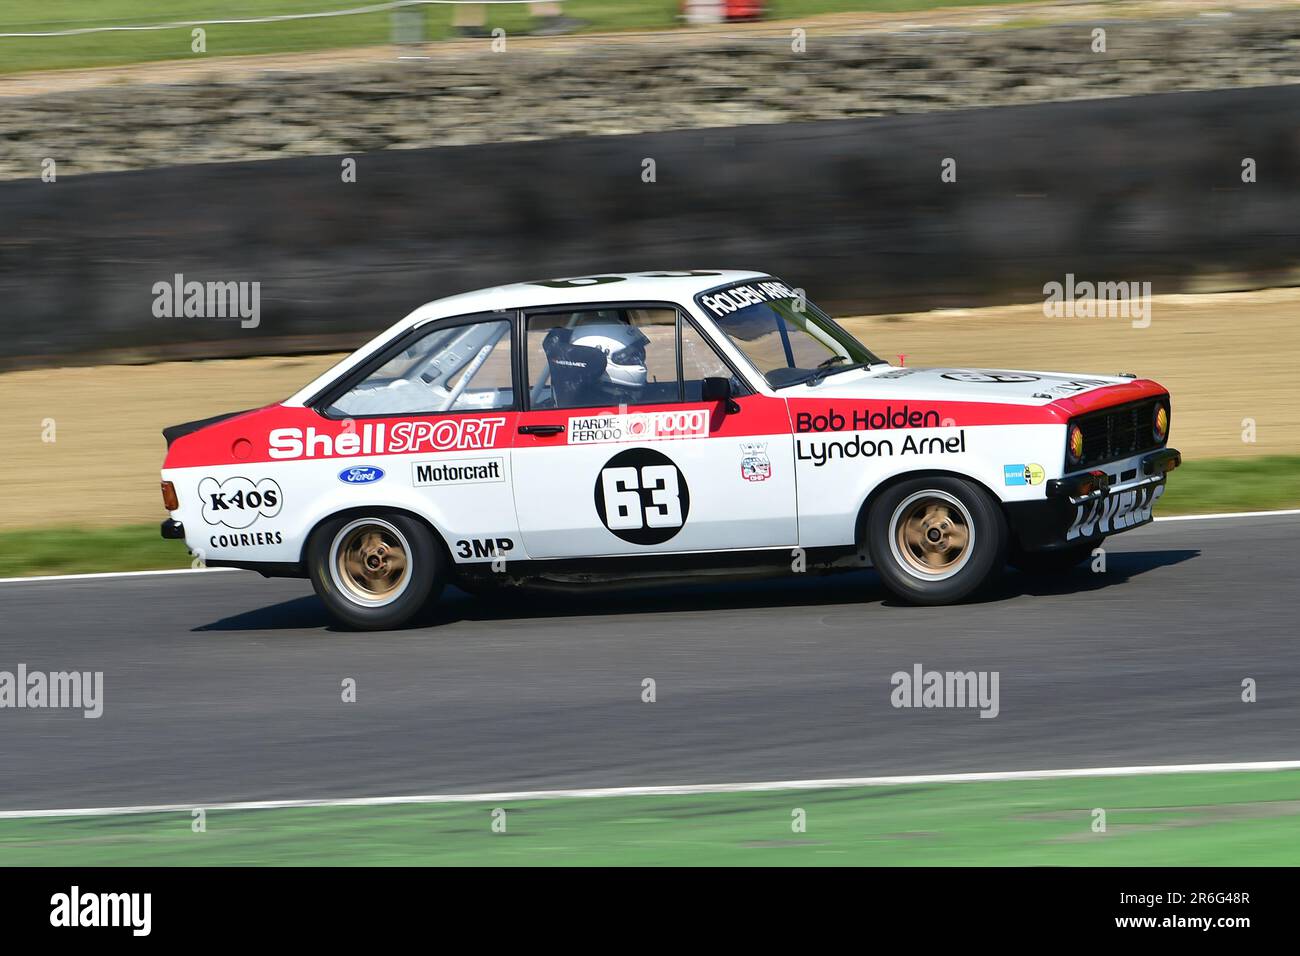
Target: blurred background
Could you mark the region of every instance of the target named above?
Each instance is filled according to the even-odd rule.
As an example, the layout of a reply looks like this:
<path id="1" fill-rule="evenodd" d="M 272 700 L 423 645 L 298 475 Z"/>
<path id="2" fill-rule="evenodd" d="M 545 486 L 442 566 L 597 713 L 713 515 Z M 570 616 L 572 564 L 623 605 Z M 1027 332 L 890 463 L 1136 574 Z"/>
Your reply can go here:
<path id="1" fill-rule="evenodd" d="M 623 0 L 474 4 L 337 0 L 49 0 L 0 8 L 0 576 L 189 567 L 191 556 L 158 534 L 161 427 L 279 400 L 428 299 L 500 283 L 628 270 L 737 267 L 775 273 L 837 316 L 876 353 L 898 364 L 1130 372 L 1156 379 L 1173 392 L 1172 441 L 1185 457 L 1158 509 L 1165 515 L 1300 507 L 1300 124 L 1300 7 L 1281 0 L 779 0 Z M 113 696 L 103 724 L 36 713 L 4 725 L 3 809 L 227 799 L 606 785 L 1279 758 L 1291 744 L 1298 704 L 1289 609 L 1294 526 L 1247 521 L 1154 525 L 1117 550 L 1109 572 L 1042 586 L 1019 576 L 987 600 L 952 610 L 892 607 L 856 577 L 592 600 L 449 601 L 435 630 L 360 636 L 332 632 L 305 584 L 231 573 L 7 584 L 0 664 L 40 659 L 107 669 Z M 0 820 L 0 862 L 677 862 L 1294 863 L 1298 774 L 1001 782 L 800 795 L 817 835 L 791 839 L 789 793 L 529 804 L 510 830 L 536 839 L 484 844 L 486 808 L 473 805 L 234 812 L 212 840 L 162 814 L 74 821 Z M 888 673 L 920 656 L 1007 672 L 1006 717 L 928 711 L 904 720 L 885 703 Z M 1044 311 L 1050 285 L 1078 280 L 1149 290 L 1143 321 L 1083 308 L 1061 318 Z M 190 281 L 257 290 L 256 307 L 232 318 L 171 309 L 172 291 Z M 339 673 L 358 674 L 373 711 L 337 707 Z M 641 674 L 668 675 L 664 703 L 638 710 Z M 1093 807 L 1116 808 L 1116 840 L 1090 839 Z M 1264 706 L 1238 704 L 1241 676 L 1261 677 Z"/>
<path id="2" fill-rule="evenodd" d="M 729 267 L 765 269 L 800 287 L 895 362 L 1138 372 L 1159 379 L 1177 395 L 1179 443 L 1220 497 L 1167 502 L 1191 510 L 1239 504 L 1279 504 L 1297 494 L 1288 457 L 1300 447 L 1300 418 L 1291 384 L 1300 257 L 1300 11 L 1292 4 L 1199 0 L 966 4 L 949 0 L 786 0 L 782 2 L 356 3 L 333 0 L 187 1 L 160 8 L 143 0 L 63 1 L 0 10 L 0 333 L 0 398 L 13 413 L 0 427 L 15 454 L 0 462 L 7 487 L 36 468 L 49 477 L 42 498 L 16 497 L 0 515 L 3 532 L 43 526 L 71 533 L 90 563 L 107 559 L 76 534 L 126 535 L 111 560 L 149 565 L 183 559 L 137 533 L 160 512 L 152 486 L 164 425 L 275 400 L 422 302 L 456 292 L 524 279 L 639 269 Z M 1044 316 L 1045 286 L 1068 279 L 1150 284 L 1153 322 L 1138 329 L 1122 318 Z M 156 291 L 192 281 L 259 288 L 255 319 L 172 314 Z M 73 559 L 61 545 L 49 555 L 7 559 L 54 569 Z M 1209 480 L 1250 459 L 1250 480 Z"/>

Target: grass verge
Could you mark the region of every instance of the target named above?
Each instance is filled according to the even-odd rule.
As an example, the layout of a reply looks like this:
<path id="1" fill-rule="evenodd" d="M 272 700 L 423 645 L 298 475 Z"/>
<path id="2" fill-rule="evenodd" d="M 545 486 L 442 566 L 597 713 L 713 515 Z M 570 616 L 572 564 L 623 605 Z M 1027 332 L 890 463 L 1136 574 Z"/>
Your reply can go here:
<path id="1" fill-rule="evenodd" d="M 151 25 L 212 19 L 240 19 L 352 9 L 371 5 L 367 0 L 177 0 L 164 6 L 150 0 L 46 0 L 41 5 L 9 4 L 0 14 L 0 33 L 52 32 L 91 27 Z M 193 59 L 191 27 L 161 30 L 114 32 L 40 38 L 0 38 L 0 73 L 94 67 L 173 59 Z M 219 24 L 206 27 L 206 56 L 276 54 L 348 48 L 389 43 L 392 29 L 390 12 L 250 24 Z M 666 29 L 680 25 L 676 0 L 569 0 L 564 5 L 565 15 L 589 21 L 586 31 L 614 31 L 640 29 Z M 1026 0 L 777 0 L 770 5 L 772 19 L 849 12 L 906 12 L 948 7 L 1018 3 Z M 487 26 L 504 28 L 510 35 L 523 36 L 533 25 L 525 4 L 489 7 Z M 444 6 L 423 10 L 426 38 L 436 40 L 450 36 L 451 11 Z"/>
<path id="2" fill-rule="evenodd" d="M 182 568 L 190 566 L 192 559 L 182 542 L 161 539 L 157 524 L 98 529 L 58 528 L 0 532 L 0 577 Z M 1175 472 L 1156 510 L 1161 515 L 1267 510 L 1300 507 L 1300 456 L 1264 456 L 1255 458 L 1190 461 Z"/>
<path id="3" fill-rule="evenodd" d="M 833 790 L 666 796 L 571 798 L 512 802 L 221 811 L 207 812 L 204 832 L 194 833 L 192 813 L 0 820 L 0 865 L 102 866 L 111 865 L 1072 865 L 1291 865 L 1300 841 L 1300 771 L 1276 771 L 897 786 Z M 802 833 L 792 826 L 801 809 L 807 824 Z M 1105 832 L 1096 831 L 1097 810 L 1104 810 Z M 504 819 L 504 832 L 493 831 L 493 821 Z"/>

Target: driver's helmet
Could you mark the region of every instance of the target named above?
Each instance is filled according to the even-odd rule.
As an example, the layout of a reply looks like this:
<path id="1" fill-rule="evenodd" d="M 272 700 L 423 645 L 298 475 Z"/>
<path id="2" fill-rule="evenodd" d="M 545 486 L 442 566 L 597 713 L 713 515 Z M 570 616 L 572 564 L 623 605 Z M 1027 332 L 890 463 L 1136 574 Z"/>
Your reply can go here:
<path id="1" fill-rule="evenodd" d="M 602 323 L 578 326 L 572 330 L 571 345 L 595 348 L 606 354 L 606 366 L 600 377 L 601 381 L 623 387 L 643 387 L 647 381 L 646 354 L 645 347 L 649 341 L 642 331 L 631 325 L 622 323 Z"/>

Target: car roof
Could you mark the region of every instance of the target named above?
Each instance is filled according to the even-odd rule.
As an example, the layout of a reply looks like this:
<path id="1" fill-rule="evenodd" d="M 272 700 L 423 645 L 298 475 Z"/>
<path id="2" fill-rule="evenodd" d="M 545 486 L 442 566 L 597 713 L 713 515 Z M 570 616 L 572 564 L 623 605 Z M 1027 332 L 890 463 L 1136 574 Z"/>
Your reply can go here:
<path id="1" fill-rule="evenodd" d="M 426 303 L 408 316 L 401 324 L 414 325 L 433 319 L 479 312 L 595 302 L 688 301 L 701 292 L 735 282 L 767 278 L 770 273 L 736 270 L 692 270 L 688 271 L 655 271 L 624 273 L 594 273 L 584 276 L 537 280 L 510 284 L 459 294 Z"/>
<path id="2" fill-rule="evenodd" d="M 387 342 L 411 328 L 432 320 L 477 313 L 600 302 L 663 302 L 688 303 L 699 293 L 737 282 L 768 278 L 771 273 L 737 270 L 710 269 L 706 270 L 591 273 L 585 276 L 537 280 L 498 286 L 454 295 L 426 303 L 387 329 L 284 401 L 286 405 L 302 405 L 320 390 L 365 360 Z M 606 281 L 569 284 L 583 279 L 602 279 Z"/>

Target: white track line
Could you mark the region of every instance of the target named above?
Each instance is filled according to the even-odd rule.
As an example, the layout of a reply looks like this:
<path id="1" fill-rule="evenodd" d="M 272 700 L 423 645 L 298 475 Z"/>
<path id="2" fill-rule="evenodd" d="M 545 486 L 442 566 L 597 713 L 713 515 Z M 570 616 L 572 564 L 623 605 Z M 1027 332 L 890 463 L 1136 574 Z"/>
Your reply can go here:
<path id="1" fill-rule="evenodd" d="M 1201 520 L 1227 518 L 1247 518 L 1273 516 L 1285 516 L 1300 515 L 1300 509 L 1287 509 L 1285 510 L 1278 510 L 1251 512 L 1236 512 L 1205 514 L 1179 515 L 1157 517 L 1153 520 L 1158 522 L 1173 521 Z"/>
<path id="2" fill-rule="evenodd" d="M 114 572 L 88 573 L 7 578 L 0 578 L 0 584 L 9 584 L 54 581 L 71 581 L 154 576 L 199 573 L 214 573 L 238 570 L 232 568 L 191 568 Z"/>
<path id="3" fill-rule="evenodd" d="M 567 798 L 590 798 L 632 796 L 664 796 L 813 790 L 927 784 L 1016 781 L 1074 778 L 1120 777 L 1195 773 L 1299 770 L 1300 760 L 1293 760 L 1049 770 L 1036 770 L 794 780 L 744 783 L 626 787 L 384 797 L 312 799 L 130 806 L 72 809 L 0 810 L 0 819 L 124 815 L 181 812 L 189 813 L 198 808 L 212 811 L 331 807 L 367 807 L 419 804 L 500 803 Z"/>
<path id="4" fill-rule="evenodd" d="M 112 572 L 38 576 L 9 578 L 0 578 L 0 585 L 52 581 L 69 581 L 195 573 L 202 572 L 215 572 L 237 570 L 230 568 L 186 568 L 178 569 L 120 572 Z M 1300 509 L 1283 510 L 1166 516 L 1154 518 L 1157 522 L 1238 518 L 1289 516 L 1300 515 Z"/>

